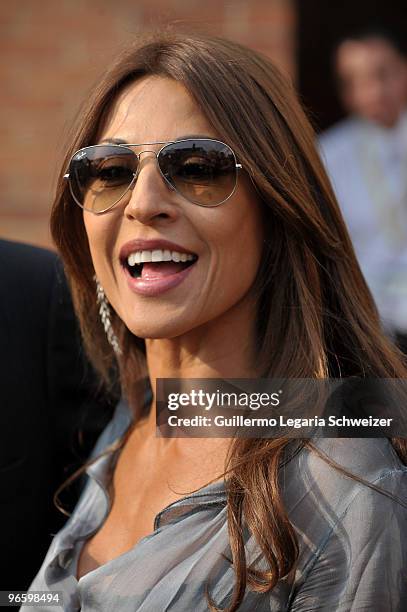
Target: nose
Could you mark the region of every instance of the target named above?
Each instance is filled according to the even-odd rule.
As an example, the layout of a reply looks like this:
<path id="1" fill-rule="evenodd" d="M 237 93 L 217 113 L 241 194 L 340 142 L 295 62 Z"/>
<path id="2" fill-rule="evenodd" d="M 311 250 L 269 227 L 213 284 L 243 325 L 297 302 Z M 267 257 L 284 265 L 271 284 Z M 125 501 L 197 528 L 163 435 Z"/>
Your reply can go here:
<path id="1" fill-rule="evenodd" d="M 129 219 L 137 220 L 141 223 L 148 225 L 159 221 L 172 221 L 176 219 L 179 213 L 178 208 L 174 200 L 174 193 L 161 174 L 158 165 L 157 157 L 155 151 L 143 151 L 139 156 L 139 165 L 137 171 L 136 177 L 130 190 L 130 195 L 124 210 L 124 215 Z"/>

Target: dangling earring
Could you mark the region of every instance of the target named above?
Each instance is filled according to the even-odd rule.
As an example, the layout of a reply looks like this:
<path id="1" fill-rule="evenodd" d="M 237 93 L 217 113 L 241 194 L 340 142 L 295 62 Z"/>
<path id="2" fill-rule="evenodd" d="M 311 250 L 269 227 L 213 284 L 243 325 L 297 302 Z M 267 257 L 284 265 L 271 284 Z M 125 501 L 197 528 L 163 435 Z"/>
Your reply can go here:
<path id="1" fill-rule="evenodd" d="M 104 290 L 95 274 L 94 279 L 96 286 L 97 302 L 99 305 L 99 313 L 108 341 L 117 355 L 121 355 L 122 354 L 117 337 L 114 332 L 113 329 L 110 316 L 110 308 Z"/>

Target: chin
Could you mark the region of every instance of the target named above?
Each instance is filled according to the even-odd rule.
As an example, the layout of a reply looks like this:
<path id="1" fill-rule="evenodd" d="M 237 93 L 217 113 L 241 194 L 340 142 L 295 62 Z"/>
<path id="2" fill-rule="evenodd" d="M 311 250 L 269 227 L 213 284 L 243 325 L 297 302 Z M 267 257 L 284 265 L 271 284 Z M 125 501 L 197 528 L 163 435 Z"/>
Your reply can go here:
<path id="1" fill-rule="evenodd" d="M 134 321 L 134 319 L 125 323 L 130 332 L 136 336 L 143 339 L 171 339 L 180 336 L 189 331 L 189 330 L 185 325 L 185 321 L 182 325 L 180 321 L 170 320 L 163 320 L 159 322 L 150 318 L 146 318 L 146 320 L 140 321 Z"/>
<path id="2" fill-rule="evenodd" d="M 390 113 L 383 113 L 377 112 L 379 113 L 374 113 L 370 116 L 370 120 L 375 123 L 384 127 L 390 127 L 394 126 L 397 122 L 400 116 Z"/>

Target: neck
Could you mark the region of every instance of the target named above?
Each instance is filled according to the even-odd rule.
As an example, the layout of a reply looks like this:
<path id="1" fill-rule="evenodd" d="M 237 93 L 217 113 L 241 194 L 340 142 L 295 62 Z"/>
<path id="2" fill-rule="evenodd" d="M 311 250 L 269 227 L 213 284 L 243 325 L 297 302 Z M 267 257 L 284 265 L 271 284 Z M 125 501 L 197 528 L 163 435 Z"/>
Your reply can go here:
<path id="1" fill-rule="evenodd" d="M 169 339 L 146 339 L 146 346 L 147 363 L 151 387 L 155 391 L 157 378 L 255 378 L 259 375 L 255 367 L 255 339 L 254 319 L 255 305 L 253 301 L 249 301 L 243 308 L 234 308 L 218 318 L 175 338 Z M 153 402 L 149 417 L 151 426 L 155 426 L 155 402 Z"/>
<path id="2" fill-rule="evenodd" d="M 403 120 L 407 115 L 407 111 L 405 110 L 400 113 L 400 114 L 389 119 L 387 122 L 383 121 L 375 121 L 361 116 L 360 118 L 364 121 L 379 128 L 380 129 L 389 131 L 393 130 L 403 122 Z"/>
<path id="3" fill-rule="evenodd" d="M 255 334 L 253 317 L 254 307 L 252 303 L 249 308 L 230 310 L 224 315 L 218 318 L 175 338 L 169 339 L 146 339 L 146 345 L 147 363 L 151 384 L 155 384 L 157 378 L 239 378 L 256 376 L 254 365 L 254 340 Z"/>

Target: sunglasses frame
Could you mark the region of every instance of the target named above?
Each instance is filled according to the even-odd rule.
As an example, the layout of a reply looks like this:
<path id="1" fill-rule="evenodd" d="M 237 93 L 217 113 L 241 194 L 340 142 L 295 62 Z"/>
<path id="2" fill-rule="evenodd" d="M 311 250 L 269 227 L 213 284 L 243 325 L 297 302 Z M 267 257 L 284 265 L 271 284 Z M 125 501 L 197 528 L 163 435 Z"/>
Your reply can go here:
<path id="1" fill-rule="evenodd" d="M 157 160 L 157 164 L 159 172 L 164 181 L 172 191 L 174 191 L 190 203 L 206 208 L 211 208 L 216 207 L 224 203 L 235 193 L 238 181 L 238 176 L 239 170 L 242 170 L 242 165 L 237 162 L 236 156 L 232 148 L 221 140 L 209 138 L 187 138 L 173 141 L 159 141 L 147 143 L 111 143 L 107 142 L 102 144 L 90 145 L 77 150 L 70 159 L 68 166 L 69 169 L 74 158 L 81 152 L 92 148 L 108 146 L 129 149 L 132 154 L 136 156 L 139 162 L 142 153 L 153 153 Z M 188 198 L 179 191 L 169 180 L 162 171 L 159 162 L 159 155 L 168 145 L 186 142 L 200 142 L 198 141 L 214 142 L 225 146 L 231 151 L 234 160 L 236 173 L 234 186 L 232 191 L 225 199 L 218 203 L 209 205 L 199 203 Z M 76 198 L 73 192 L 69 172 L 65 173 L 62 178 L 68 181 L 70 192 L 72 197 L 77 205 L 88 212 L 97 215 L 103 214 L 111 209 L 122 200 L 122 199 L 134 186 L 138 176 L 139 170 L 133 174 L 133 178 L 123 194 L 112 204 L 106 208 L 100 211 L 95 211 L 85 208 Z M 149 149 L 145 149 L 136 154 L 130 147 L 151 146 L 153 145 L 163 145 L 158 152 Z"/>

